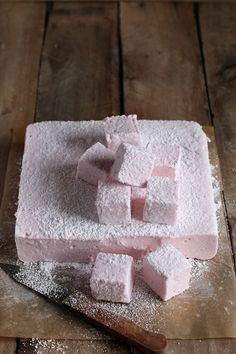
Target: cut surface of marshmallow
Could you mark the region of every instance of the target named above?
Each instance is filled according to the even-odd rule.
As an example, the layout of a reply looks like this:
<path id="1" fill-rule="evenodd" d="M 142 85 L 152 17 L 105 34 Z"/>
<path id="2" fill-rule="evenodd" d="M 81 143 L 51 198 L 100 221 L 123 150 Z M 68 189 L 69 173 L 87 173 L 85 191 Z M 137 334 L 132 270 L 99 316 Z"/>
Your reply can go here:
<path id="1" fill-rule="evenodd" d="M 86 150 L 79 160 L 77 170 L 77 177 L 78 177 L 87 182 L 94 185 L 97 185 L 99 180 L 106 180 L 108 176 L 114 161 L 114 153 L 103 145 L 98 142 Z"/>
<path id="2" fill-rule="evenodd" d="M 119 116 L 106 117 L 105 121 L 105 135 L 108 148 L 114 151 L 116 151 L 119 146 L 122 142 L 127 143 L 134 145 L 142 145 L 142 141 L 137 119 L 137 115 L 123 115 Z"/>
<path id="3" fill-rule="evenodd" d="M 178 183 L 167 177 L 161 177 L 152 177 L 148 180 L 146 194 L 144 209 L 143 214 L 143 220 L 148 222 L 160 224 L 175 225 L 176 221 L 178 202 L 178 191 L 177 184 Z"/>
<path id="4" fill-rule="evenodd" d="M 135 146 L 130 144 L 126 144 L 122 143 L 119 147 L 117 151 L 115 156 L 115 160 L 111 170 L 111 174 L 113 178 L 122 183 L 134 186 L 143 186 L 151 175 L 153 169 L 154 163 L 153 156 L 143 148 Z"/>
<path id="5" fill-rule="evenodd" d="M 143 267 L 143 276 L 146 283 L 150 286 L 152 290 L 164 300 L 167 300 L 181 293 L 185 290 L 189 288 L 190 275 L 191 269 L 191 264 L 184 256 L 184 255 L 171 245 L 167 245 L 161 247 L 155 251 L 151 253 L 144 258 Z"/>
<path id="6" fill-rule="evenodd" d="M 99 181 L 98 184 L 96 203 L 97 211 L 99 222 L 103 224 L 114 225 L 122 225 L 131 223 L 131 187 L 119 184 L 115 182 L 109 182 Z"/>
<path id="7" fill-rule="evenodd" d="M 171 145 L 165 144 L 161 145 L 155 145 L 148 149 L 153 153 L 154 159 L 154 167 L 152 172 L 152 176 L 165 176 L 175 180 L 177 179 L 179 173 L 181 157 L 181 148 L 176 145 Z"/>
<path id="8" fill-rule="evenodd" d="M 143 210 L 145 201 L 146 193 L 146 188 L 138 187 L 133 186 L 132 188 L 131 186 L 131 207 L 132 217 L 142 220 L 143 216 Z"/>
<path id="9" fill-rule="evenodd" d="M 134 276 L 133 259 L 131 256 L 120 254 L 102 253 L 98 253 L 94 266 L 90 280 L 90 286 L 92 295 L 95 299 L 100 300 L 116 302 L 129 303 L 131 300 L 132 288 L 133 290 Z"/>

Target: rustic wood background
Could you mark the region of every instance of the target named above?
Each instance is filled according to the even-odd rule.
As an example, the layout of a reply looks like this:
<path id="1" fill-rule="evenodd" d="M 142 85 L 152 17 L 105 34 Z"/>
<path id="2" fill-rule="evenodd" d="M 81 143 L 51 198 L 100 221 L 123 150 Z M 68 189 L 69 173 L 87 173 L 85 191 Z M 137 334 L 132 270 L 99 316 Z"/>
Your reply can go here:
<path id="1" fill-rule="evenodd" d="M 183 119 L 194 120 L 204 125 L 214 125 L 223 176 L 225 206 L 234 255 L 236 246 L 236 4 L 200 3 L 202 4 L 146 1 L 140 2 L 123 1 L 45 2 L 37 2 L 33 1 L 17 2 L 6 1 L 0 2 L 0 194 L 1 208 L 4 208 L 4 201 L 11 192 L 10 177 L 14 170 L 15 161 L 22 153 L 25 128 L 32 121 L 53 120 L 75 120 L 102 119 L 105 115 L 124 113 L 136 113 L 142 117 L 153 119 Z M 170 340 L 166 354 L 177 353 L 186 354 L 197 353 L 229 354 L 236 353 L 236 339 L 223 339 L 221 340 Z M 137 353 L 135 349 L 115 341 L 99 340 L 101 341 L 59 341 L 51 347 L 46 346 L 43 353 L 54 353 L 56 346 L 62 345 L 65 354 L 84 353 Z M 37 353 L 37 345 L 30 340 L 1 338 L 0 343 L 0 354 Z"/>

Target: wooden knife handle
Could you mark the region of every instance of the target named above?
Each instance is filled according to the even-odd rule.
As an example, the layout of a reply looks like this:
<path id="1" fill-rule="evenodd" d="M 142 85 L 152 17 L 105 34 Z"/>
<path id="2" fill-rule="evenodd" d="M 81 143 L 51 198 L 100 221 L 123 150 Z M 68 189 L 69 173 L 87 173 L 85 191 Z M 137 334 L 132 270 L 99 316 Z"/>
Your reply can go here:
<path id="1" fill-rule="evenodd" d="M 145 353 L 151 354 L 156 353 L 161 353 L 166 346 L 166 339 L 164 335 L 148 331 L 136 324 L 132 321 L 121 316 L 104 309 L 98 308 L 92 305 L 91 301 L 89 300 L 79 292 L 75 292 L 67 297 L 63 302 L 64 304 L 77 311 L 88 321 L 93 324 L 108 331 L 109 332 L 117 336 L 127 342 L 132 344 Z"/>

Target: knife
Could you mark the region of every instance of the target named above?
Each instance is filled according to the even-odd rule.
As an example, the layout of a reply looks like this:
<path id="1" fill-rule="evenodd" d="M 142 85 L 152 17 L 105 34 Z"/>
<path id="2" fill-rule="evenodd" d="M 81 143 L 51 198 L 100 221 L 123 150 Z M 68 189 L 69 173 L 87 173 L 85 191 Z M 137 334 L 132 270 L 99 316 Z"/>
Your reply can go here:
<path id="1" fill-rule="evenodd" d="M 68 285 L 63 285 L 59 284 L 45 271 L 38 265 L 16 265 L 0 263 L 0 267 L 12 278 L 19 283 L 44 296 L 61 306 L 69 308 L 85 320 L 99 328 L 103 329 L 124 341 L 133 345 L 143 352 L 149 354 L 158 353 L 162 353 L 167 343 L 166 339 L 164 335 L 146 330 L 132 321 L 105 309 L 97 308 L 93 307 L 92 299 L 86 294 L 78 290 L 73 289 Z"/>

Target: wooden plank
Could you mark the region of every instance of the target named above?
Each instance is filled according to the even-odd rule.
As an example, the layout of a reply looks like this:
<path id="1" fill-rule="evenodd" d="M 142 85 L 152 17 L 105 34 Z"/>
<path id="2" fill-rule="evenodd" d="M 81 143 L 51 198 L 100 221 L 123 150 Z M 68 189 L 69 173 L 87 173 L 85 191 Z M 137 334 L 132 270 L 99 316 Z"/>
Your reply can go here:
<path id="1" fill-rule="evenodd" d="M 209 124 L 209 113 L 201 63 L 200 50 L 198 46 L 197 34 L 192 5 L 186 4 L 149 4 L 123 3 L 121 7 L 122 39 L 124 58 L 124 99 L 126 112 L 136 112 L 145 117 L 159 119 L 188 119 L 195 120 L 202 124 Z M 169 340 L 166 353 L 208 353 L 221 354 L 224 349 L 224 353 L 232 353 L 235 347 L 235 340 L 223 340 Z M 208 17 L 212 17 L 209 10 Z"/>
<path id="2" fill-rule="evenodd" d="M 0 353 L 3 354 L 15 354 L 16 352 L 16 339 L 14 338 L 5 338 L 1 337 L 0 340 Z"/>
<path id="3" fill-rule="evenodd" d="M 142 3 L 121 3 L 121 19 L 122 41 L 124 61 L 124 91 L 125 111 L 130 113 L 134 112 L 142 117 L 154 119 L 178 119 L 195 120 L 204 125 L 209 124 L 207 99 L 205 93 L 205 87 L 203 75 L 195 21 L 192 4 L 150 3 L 140 2 Z"/>
<path id="4" fill-rule="evenodd" d="M 38 99 L 36 121 L 49 120 L 72 120 L 97 119 L 102 118 L 108 114 L 118 114 L 120 109 L 119 86 L 118 24 L 117 4 L 55 4 L 50 14 L 43 52 L 38 93 Z M 114 341 L 62 341 L 52 340 L 36 343 L 21 341 L 19 353 L 30 353 L 40 349 L 43 353 L 62 346 L 62 351 L 69 353 L 79 352 L 84 353 L 129 353 L 129 347 Z"/>
<path id="5" fill-rule="evenodd" d="M 36 120 L 77 120 L 100 119 L 110 114 L 119 113 L 119 86 L 118 43 L 117 4 L 84 4 L 80 3 L 62 4 L 56 3 L 49 19 L 49 23 L 42 58 L 42 64 L 38 94 L 38 102 Z"/>
<path id="6" fill-rule="evenodd" d="M 45 11 L 45 4 L 36 4 L 30 3 L 26 4 L 2 2 L 0 5 L 0 121 L 1 125 L 0 136 L 0 202 L 2 197 L 6 167 L 7 166 L 8 154 L 12 136 L 12 129 L 17 130 L 18 139 L 23 139 L 25 127 L 29 122 L 33 120 L 34 115 L 39 62 L 43 34 Z"/>
<path id="7" fill-rule="evenodd" d="M 210 354 L 231 354 L 235 353 L 236 343 L 235 339 L 206 339 L 202 340 L 168 340 L 168 346 L 167 350 L 165 354 L 195 354 L 199 353 Z"/>
<path id="8" fill-rule="evenodd" d="M 236 48 L 235 44 L 236 32 L 236 5 L 223 4 L 213 5 L 208 4 L 200 6 L 199 15 L 206 69 L 208 85 L 214 124 L 216 133 L 216 139 L 219 152 L 222 171 L 224 194 L 234 253 L 236 252 L 236 159 L 236 126 L 235 122 L 236 112 Z"/>
<path id="9" fill-rule="evenodd" d="M 1 126 L 0 135 L 0 204 L 2 200 L 5 178 L 7 167 L 9 151 L 11 144 L 13 128 L 16 132 L 16 136 L 21 140 L 23 139 L 23 131 L 28 122 L 32 121 L 34 117 L 35 104 L 39 62 L 40 52 L 42 43 L 45 12 L 45 4 L 19 4 L 1 3 L 0 6 L 0 122 Z M 0 354 L 12 354 L 16 352 L 16 338 L 0 338 Z"/>
<path id="10" fill-rule="evenodd" d="M 117 341 L 109 340 L 97 340 L 89 341 L 85 340 L 81 341 L 69 340 L 55 340 L 33 339 L 27 340 L 21 339 L 19 347 L 17 354 L 32 354 L 36 352 L 40 352 L 42 354 L 46 354 L 54 352 L 58 353 L 73 354 L 77 353 L 90 354 L 103 354 L 107 353 L 118 354 L 126 354 L 131 353 L 130 347 L 124 344 Z"/>
<path id="11" fill-rule="evenodd" d="M 145 2 L 179 2 L 192 3 L 192 0 L 145 0 Z M 72 0 L 55 0 L 52 2 L 91 2 L 101 2 L 101 0 Z M 102 0 L 102 2 L 107 2 L 105 3 L 114 2 L 140 2 L 140 0 Z M 223 1 L 221 0 L 196 0 L 195 2 L 203 3 L 207 2 L 208 3 L 220 3 Z M 24 2 L 35 2 L 35 1 L 39 2 L 43 2 L 46 0 L 24 0 Z M 10 2 L 20 2 L 23 0 L 7 0 Z M 236 0 L 227 0 L 227 3 L 235 3 L 236 1 Z"/>

